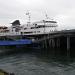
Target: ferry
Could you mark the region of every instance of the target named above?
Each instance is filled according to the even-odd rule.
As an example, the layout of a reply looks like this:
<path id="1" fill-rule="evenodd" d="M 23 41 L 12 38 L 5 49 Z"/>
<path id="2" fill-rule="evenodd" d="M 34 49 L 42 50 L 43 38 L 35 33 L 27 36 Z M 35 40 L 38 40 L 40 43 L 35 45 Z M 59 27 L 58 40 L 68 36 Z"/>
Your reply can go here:
<path id="1" fill-rule="evenodd" d="M 9 27 L 0 27 L 0 36 L 4 36 L 11 37 L 11 39 L 13 35 L 13 38 L 19 36 L 21 36 L 19 37 L 23 36 L 23 38 L 31 38 L 40 37 L 46 35 L 50 33 L 56 32 L 58 27 L 58 25 L 56 21 L 54 20 L 50 20 L 52 19 L 47 18 L 44 20 L 33 22 L 31 24 L 30 19 L 30 15 L 29 17 L 29 21 L 25 24 L 22 25 L 22 23 L 21 25 L 19 20 L 16 20 L 10 24 L 13 24 Z"/>

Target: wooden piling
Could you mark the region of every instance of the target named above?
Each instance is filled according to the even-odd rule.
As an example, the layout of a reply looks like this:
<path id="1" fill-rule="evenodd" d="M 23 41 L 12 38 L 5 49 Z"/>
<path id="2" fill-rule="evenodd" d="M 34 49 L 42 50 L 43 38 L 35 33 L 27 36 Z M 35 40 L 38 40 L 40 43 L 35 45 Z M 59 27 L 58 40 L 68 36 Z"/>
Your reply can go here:
<path id="1" fill-rule="evenodd" d="M 49 47 L 51 47 L 51 39 L 49 39 Z"/>
<path id="2" fill-rule="evenodd" d="M 58 37 L 56 43 L 57 48 L 61 47 L 60 46 L 60 39 Z"/>
<path id="3" fill-rule="evenodd" d="M 52 40 L 52 46 L 54 49 L 55 46 L 55 42 L 53 38 Z"/>
<path id="4" fill-rule="evenodd" d="M 47 50 L 47 41 L 45 39 L 45 47 Z"/>
<path id="5" fill-rule="evenodd" d="M 67 36 L 67 57 L 70 57 L 70 36 Z"/>
<path id="6" fill-rule="evenodd" d="M 70 50 L 70 36 L 67 36 L 67 51 Z"/>

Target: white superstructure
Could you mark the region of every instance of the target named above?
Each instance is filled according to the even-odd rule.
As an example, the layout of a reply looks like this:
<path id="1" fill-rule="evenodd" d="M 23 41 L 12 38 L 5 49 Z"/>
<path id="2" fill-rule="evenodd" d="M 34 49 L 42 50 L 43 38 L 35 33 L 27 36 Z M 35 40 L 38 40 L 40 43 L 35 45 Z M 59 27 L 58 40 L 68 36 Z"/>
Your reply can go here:
<path id="1" fill-rule="evenodd" d="M 57 26 L 58 28 L 57 22 L 52 20 L 40 20 L 42 21 L 38 21 L 31 24 L 28 24 L 24 25 L 20 31 L 22 35 L 34 35 L 43 34 L 47 34 L 51 33 L 55 31 L 57 31 Z"/>

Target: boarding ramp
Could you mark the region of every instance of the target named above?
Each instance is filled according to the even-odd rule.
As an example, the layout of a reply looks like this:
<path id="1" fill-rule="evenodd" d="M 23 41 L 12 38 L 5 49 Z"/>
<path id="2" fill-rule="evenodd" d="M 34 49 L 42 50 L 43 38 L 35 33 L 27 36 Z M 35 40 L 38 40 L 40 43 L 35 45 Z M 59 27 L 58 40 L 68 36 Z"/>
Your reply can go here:
<path id="1" fill-rule="evenodd" d="M 19 40 L 0 40 L 0 46 L 6 46 L 19 45 L 25 45 L 32 44 L 32 40 L 26 39 L 21 39 Z"/>

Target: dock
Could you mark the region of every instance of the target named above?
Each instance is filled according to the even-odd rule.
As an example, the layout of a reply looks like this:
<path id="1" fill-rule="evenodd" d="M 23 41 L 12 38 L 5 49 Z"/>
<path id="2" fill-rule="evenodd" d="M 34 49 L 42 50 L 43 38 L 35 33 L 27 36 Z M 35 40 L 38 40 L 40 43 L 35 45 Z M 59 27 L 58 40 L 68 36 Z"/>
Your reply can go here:
<path id="1" fill-rule="evenodd" d="M 68 30 L 56 31 L 52 33 L 49 33 L 49 34 L 42 37 L 43 38 L 39 38 L 33 42 L 35 43 L 39 43 L 43 49 L 50 50 L 48 49 L 52 50 L 53 49 L 56 53 L 58 49 L 62 51 L 64 55 L 65 53 L 67 56 L 74 55 L 75 55 L 75 30 L 74 29 L 72 30 Z"/>
<path id="2" fill-rule="evenodd" d="M 15 38 L 12 40 L 11 38 L 12 37 L 14 37 L 14 34 L 13 36 L 9 35 L 3 35 L 3 37 L 1 34 L 0 39 L 1 39 L 1 37 L 4 39 L 9 38 L 11 39 L 11 40 L 1 40 L 0 41 L 0 46 L 12 46 L 16 45 L 14 46 L 23 45 L 31 45 L 32 47 L 32 48 L 34 47 L 30 44 L 33 44 L 35 47 L 35 43 L 37 46 L 38 44 L 41 50 L 42 47 L 42 50 L 50 50 L 48 49 L 53 50 L 55 51 L 53 52 L 58 52 L 56 51 L 61 50 L 63 53 L 64 54 L 68 55 L 66 56 L 75 55 L 75 29 L 71 29 L 73 30 L 66 30 L 58 31 L 54 31 L 48 34 L 44 35 L 43 34 L 40 38 L 39 36 L 41 35 L 37 36 L 39 35 L 34 35 L 33 38 L 35 36 L 35 40 L 34 41 L 31 39 L 25 39 L 27 38 L 22 39 L 24 37 L 26 37 L 26 35 L 16 35 L 16 36 L 21 38 L 21 39 L 15 40 Z M 28 37 L 30 37 L 29 35 Z"/>

